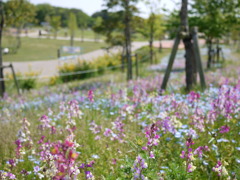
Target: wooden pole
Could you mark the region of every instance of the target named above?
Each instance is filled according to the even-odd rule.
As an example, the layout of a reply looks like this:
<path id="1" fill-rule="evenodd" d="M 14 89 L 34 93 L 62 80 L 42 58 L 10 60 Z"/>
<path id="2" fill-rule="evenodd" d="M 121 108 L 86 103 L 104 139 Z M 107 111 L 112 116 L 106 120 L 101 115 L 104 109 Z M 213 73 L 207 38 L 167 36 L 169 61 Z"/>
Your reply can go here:
<path id="1" fill-rule="evenodd" d="M 135 60 L 136 66 L 136 79 L 138 79 L 139 72 L 138 65 L 138 56 L 139 55 L 135 54 L 136 62 Z"/>
<path id="2" fill-rule="evenodd" d="M 178 46 L 180 42 L 180 39 L 181 41 L 179 30 L 177 33 L 177 36 L 175 40 L 174 44 L 169 60 L 168 64 L 164 77 L 161 87 L 161 89 L 166 89 L 167 83 L 170 76 L 170 75 L 172 68 L 175 58 L 178 48 Z"/>
<path id="3" fill-rule="evenodd" d="M 4 24 L 4 19 L 3 4 L 2 0 L 0 0 L 0 80 L 1 78 L 0 85 L 0 96 L 2 97 L 4 96 L 5 88 L 4 79 L 3 68 L 1 66 L 3 65 L 2 50 L 2 36 Z"/>
<path id="4" fill-rule="evenodd" d="M 61 56 L 61 50 L 59 48 L 57 51 L 57 54 L 58 60 Z"/>
<path id="5" fill-rule="evenodd" d="M 123 73 L 125 70 L 125 61 L 124 60 L 125 56 L 126 55 L 122 54 L 121 59 L 121 69 Z"/>
<path id="6" fill-rule="evenodd" d="M 194 27 L 193 32 L 193 40 L 194 50 L 194 54 L 196 61 L 197 66 L 200 78 L 200 81 L 202 89 L 205 89 L 206 87 L 205 79 L 202 65 L 200 52 L 198 42 L 198 34 L 197 36 L 198 31 L 197 27 Z"/>
<path id="7" fill-rule="evenodd" d="M 17 90 L 19 96 L 20 94 L 20 92 L 18 82 L 16 78 L 16 75 L 12 64 L 11 62 L 10 67 L 12 71 L 13 76 Z"/>

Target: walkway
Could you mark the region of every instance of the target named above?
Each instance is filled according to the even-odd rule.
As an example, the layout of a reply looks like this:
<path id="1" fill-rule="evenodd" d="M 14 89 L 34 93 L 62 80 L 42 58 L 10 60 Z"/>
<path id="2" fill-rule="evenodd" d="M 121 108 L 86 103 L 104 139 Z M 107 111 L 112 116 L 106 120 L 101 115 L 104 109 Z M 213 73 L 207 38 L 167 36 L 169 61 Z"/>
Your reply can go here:
<path id="1" fill-rule="evenodd" d="M 53 60 L 36 61 L 22 62 L 12 62 L 13 65 L 16 72 L 18 72 L 25 73 L 30 71 L 39 72 L 40 76 L 51 77 L 49 76 L 54 76 L 58 74 L 58 69 L 60 61 L 61 60 L 55 59 Z M 107 51 L 103 49 L 98 49 L 100 50 L 95 50 L 95 51 L 80 55 L 78 59 L 90 61 L 95 59 L 100 56 L 102 56 L 107 53 Z M 144 46 L 148 45 L 148 42 L 133 42 L 132 45 L 132 51 L 134 51 Z M 170 48 L 174 45 L 172 40 L 163 40 L 162 43 L 162 47 L 165 48 Z M 113 48 L 108 52 L 111 53 L 115 53 L 119 52 L 120 48 Z M 39 37 L 35 34 L 29 34 L 28 38 L 37 38 Z M 63 40 L 67 40 L 70 38 L 68 37 L 59 37 L 57 39 Z M 157 47 L 159 46 L 159 42 L 154 42 L 154 46 Z M 65 60 L 65 62 L 74 62 L 74 60 Z M 5 73 L 9 73 L 11 71 L 8 69 L 6 69 Z M 81 38 L 75 38 L 76 41 L 81 41 Z M 8 62 L 4 62 L 3 65 L 7 65 L 10 63 Z M 184 48 L 182 44 L 180 44 L 180 48 Z M 85 41 L 89 40 L 90 42 L 90 39 L 85 39 Z M 45 38 L 47 37 L 43 37 L 41 38 Z M 75 62 L 77 61 L 76 59 Z"/>

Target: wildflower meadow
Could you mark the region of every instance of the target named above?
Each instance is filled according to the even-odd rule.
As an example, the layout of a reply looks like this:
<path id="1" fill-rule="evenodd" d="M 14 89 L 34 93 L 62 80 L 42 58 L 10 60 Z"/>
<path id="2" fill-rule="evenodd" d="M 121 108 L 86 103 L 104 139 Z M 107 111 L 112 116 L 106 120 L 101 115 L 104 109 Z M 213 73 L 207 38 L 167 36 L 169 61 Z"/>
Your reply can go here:
<path id="1" fill-rule="evenodd" d="M 70 90 L 63 86 L 55 89 L 54 91 L 47 88 L 40 91 L 33 91 L 31 95 L 14 98 L 6 96 L 2 102 L 1 107 L 0 158 L 1 162 L 0 179 L 51 179 L 58 180 L 81 179 L 143 179 L 240 179 L 240 145 L 239 136 L 240 124 L 239 120 L 240 100 L 240 79 L 222 78 L 223 80 L 210 86 L 204 91 L 192 91 L 186 95 L 178 90 L 178 81 L 173 78 L 171 82 L 176 83 L 174 93 L 168 92 L 159 93 L 162 76 L 158 76 L 154 78 L 146 78 L 132 81 L 127 84 L 115 84 L 111 82 L 95 84 L 86 90 Z M 211 72 L 208 81 L 213 78 Z"/>

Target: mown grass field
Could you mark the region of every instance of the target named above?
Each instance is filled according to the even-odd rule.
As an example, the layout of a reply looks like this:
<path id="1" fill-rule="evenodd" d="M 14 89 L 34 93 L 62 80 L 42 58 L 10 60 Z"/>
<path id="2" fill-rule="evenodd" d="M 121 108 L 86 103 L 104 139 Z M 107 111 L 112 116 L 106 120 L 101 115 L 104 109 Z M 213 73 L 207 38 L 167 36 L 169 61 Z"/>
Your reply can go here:
<path id="1" fill-rule="evenodd" d="M 87 29 L 83 31 L 83 37 L 86 39 L 93 39 L 97 38 L 98 39 L 105 40 L 105 36 L 97 34 L 92 30 L 91 29 Z M 149 40 L 145 38 L 139 33 L 134 33 L 132 37 L 132 40 L 135 41 L 147 41 Z M 66 37 L 66 34 L 68 38 L 70 35 L 69 30 L 65 28 L 63 28 L 58 31 L 58 36 L 65 37 Z M 77 38 L 82 38 L 82 32 L 79 28 L 77 31 L 76 29 L 75 36 Z M 51 34 L 52 37 L 55 35 Z"/>
<path id="2" fill-rule="evenodd" d="M 31 38 L 24 37 L 22 38 L 21 39 L 22 45 L 20 49 L 18 50 L 16 54 L 8 54 L 3 56 L 3 61 L 8 62 L 31 61 L 44 60 L 48 60 L 57 59 L 57 50 L 62 46 L 70 46 L 70 41 L 66 40 L 47 39 Z M 85 53 L 93 51 L 99 49 L 103 48 L 107 45 L 105 44 L 106 43 L 86 42 L 75 41 L 74 46 L 78 46 L 83 48 L 83 52 L 81 53 Z M 12 47 L 13 43 L 15 42 L 15 38 L 13 37 L 7 37 L 3 38 L 3 47 Z"/>

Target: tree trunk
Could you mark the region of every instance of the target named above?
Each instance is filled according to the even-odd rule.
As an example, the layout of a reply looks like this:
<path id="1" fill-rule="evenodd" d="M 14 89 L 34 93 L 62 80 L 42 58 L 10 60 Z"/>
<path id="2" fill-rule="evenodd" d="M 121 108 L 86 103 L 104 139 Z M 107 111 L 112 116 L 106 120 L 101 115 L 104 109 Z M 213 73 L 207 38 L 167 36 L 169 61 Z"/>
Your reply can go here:
<path id="1" fill-rule="evenodd" d="M 121 69 L 123 73 L 125 70 L 125 60 L 124 62 L 125 58 L 125 51 L 126 49 L 124 45 L 123 45 L 122 49 L 123 47 L 122 51 L 121 64 Z"/>
<path id="2" fill-rule="evenodd" d="M 185 47 L 185 60 L 186 84 L 186 90 L 189 91 L 191 90 L 193 86 L 196 82 L 197 73 L 196 62 L 194 55 L 193 43 L 192 42 L 192 37 L 189 31 L 188 20 L 188 0 L 182 0 L 182 5 L 180 14 L 181 20 L 182 31 L 184 47 Z"/>
<path id="3" fill-rule="evenodd" d="M 240 48 L 240 31 L 238 35 L 239 36 L 238 39 L 238 45 L 237 49 L 239 52 Z"/>
<path id="4" fill-rule="evenodd" d="M 54 34 L 54 38 L 57 39 L 57 31 L 55 31 Z"/>
<path id="5" fill-rule="evenodd" d="M 159 41 L 159 52 L 162 52 L 162 38 L 160 36 Z"/>
<path id="6" fill-rule="evenodd" d="M 217 43 L 216 56 L 216 62 L 219 63 L 220 61 L 220 52 L 221 48 L 219 46 L 219 40 L 217 38 Z"/>
<path id="7" fill-rule="evenodd" d="M 191 40 L 193 38 L 189 37 L 185 37 L 183 40 L 183 41 L 185 48 L 185 56 L 186 60 L 185 63 L 186 81 L 186 87 L 187 91 L 191 90 L 193 85 L 196 84 L 197 74 L 196 64 L 195 62 L 194 53 L 193 44 Z"/>
<path id="8" fill-rule="evenodd" d="M 211 68 L 212 60 L 212 39 L 210 38 L 209 37 L 207 41 L 208 51 L 208 56 L 207 67 L 208 69 Z"/>
<path id="9" fill-rule="evenodd" d="M 151 19 L 150 24 L 151 22 L 150 27 L 150 38 L 149 42 L 150 54 L 150 63 L 153 64 L 153 45 L 154 33 L 154 16 L 153 18 L 154 14 L 152 12 L 152 17 L 153 19 Z"/>
<path id="10" fill-rule="evenodd" d="M 153 64 L 153 42 L 151 39 L 149 42 L 150 58 L 150 63 Z"/>
<path id="11" fill-rule="evenodd" d="M 127 1 L 129 0 L 125 1 L 125 41 L 126 51 L 126 55 L 128 67 L 127 70 L 128 68 L 127 75 L 127 80 L 131 80 L 132 78 L 132 67 L 131 50 L 131 42 L 130 25 L 130 18 L 129 1 Z"/>
<path id="12" fill-rule="evenodd" d="M 17 49 L 21 48 L 21 36 L 20 38 L 21 31 L 21 27 L 18 27 L 17 30 L 17 48 L 16 46 Z"/>
<path id="13" fill-rule="evenodd" d="M 2 0 L 0 0 L 0 96 L 3 97 L 4 95 L 5 89 L 5 85 L 3 80 L 4 78 L 3 70 L 2 65 L 3 65 L 2 52 L 2 35 L 4 23 L 4 18 L 3 7 Z"/>
<path id="14" fill-rule="evenodd" d="M 70 44 L 73 48 L 74 44 L 74 36 L 75 35 L 71 34 L 70 40 Z"/>

